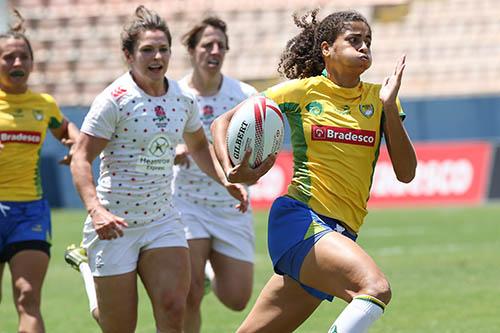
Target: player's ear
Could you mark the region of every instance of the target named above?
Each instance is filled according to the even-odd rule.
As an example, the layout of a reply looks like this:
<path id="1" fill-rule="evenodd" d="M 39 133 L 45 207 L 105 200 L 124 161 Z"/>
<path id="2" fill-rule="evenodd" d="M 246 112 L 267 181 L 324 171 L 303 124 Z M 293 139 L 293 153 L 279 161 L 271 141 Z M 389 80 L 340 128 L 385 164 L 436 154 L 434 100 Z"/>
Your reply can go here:
<path id="1" fill-rule="evenodd" d="M 331 51 L 331 46 L 325 41 L 323 41 L 320 46 L 320 47 L 323 57 L 328 57 L 331 55 L 332 49 Z"/>
<path id="2" fill-rule="evenodd" d="M 123 52 L 126 62 L 130 65 L 133 61 L 133 55 L 126 49 L 124 49 Z"/>

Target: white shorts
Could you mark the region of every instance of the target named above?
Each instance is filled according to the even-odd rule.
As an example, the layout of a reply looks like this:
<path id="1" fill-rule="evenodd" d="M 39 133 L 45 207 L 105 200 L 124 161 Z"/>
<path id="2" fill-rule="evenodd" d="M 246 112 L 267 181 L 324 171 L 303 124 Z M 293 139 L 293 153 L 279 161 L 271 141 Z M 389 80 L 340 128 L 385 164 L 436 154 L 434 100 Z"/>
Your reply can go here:
<path id="1" fill-rule="evenodd" d="M 145 250 L 164 247 L 188 247 L 184 231 L 184 226 L 178 218 L 170 218 L 138 226 L 125 228 L 123 237 L 120 237 L 113 240 L 100 240 L 95 232 L 89 216 L 84 224 L 83 241 L 82 246 L 86 249 L 88 257 L 88 262 L 93 276 L 109 276 L 123 274 L 136 270 L 140 252 Z"/>
<path id="2" fill-rule="evenodd" d="M 219 253 L 235 259 L 254 263 L 255 239 L 253 224 L 253 219 L 251 211 L 244 213 L 239 212 L 236 208 L 230 207 L 219 207 L 213 208 L 195 204 L 175 197 L 174 204 L 181 213 L 182 222 L 185 226 L 186 237 L 188 240 L 208 238 L 212 239 L 212 249 Z"/>

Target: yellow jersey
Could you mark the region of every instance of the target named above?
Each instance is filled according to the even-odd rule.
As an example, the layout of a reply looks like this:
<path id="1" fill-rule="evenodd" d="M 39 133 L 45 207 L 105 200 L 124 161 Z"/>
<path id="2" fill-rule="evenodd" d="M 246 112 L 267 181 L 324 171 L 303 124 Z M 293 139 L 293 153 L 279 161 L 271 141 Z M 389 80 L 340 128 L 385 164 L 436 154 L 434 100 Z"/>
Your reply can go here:
<path id="1" fill-rule="evenodd" d="M 36 93 L 29 91 L 22 94 L 8 94 L 0 90 L 0 142 L 4 145 L 4 149 L 0 151 L 0 201 L 31 201 L 41 199 L 42 191 L 40 175 L 40 151 L 45 138 L 47 128 L 57 128 L 61 126 L 63 120 L 63 116 L 55 101 L 50 95 Z"/>
<path id="2" fill-rule="evenodd" d="M 338 86 L 323 75 L 302 79 L 293 80 L 274 86 L 263 92 L 265 96 L 275 101 L 286 116 L 290 125 L 294 165 L 293 177 L 287 193 L 290 197 L 305 203 L 316 213 L 340 220 L 355 232 L 359 231 L 367 212 L 366 208 L 375 167 L 378 156 L 383 128 L 383 116 L 382 103 L 379 96 L 381 85 L 362 82 L 354 88 L 345 88 Z M 400 114 L 404 116 L 398 99 L 397 103 Z"/>

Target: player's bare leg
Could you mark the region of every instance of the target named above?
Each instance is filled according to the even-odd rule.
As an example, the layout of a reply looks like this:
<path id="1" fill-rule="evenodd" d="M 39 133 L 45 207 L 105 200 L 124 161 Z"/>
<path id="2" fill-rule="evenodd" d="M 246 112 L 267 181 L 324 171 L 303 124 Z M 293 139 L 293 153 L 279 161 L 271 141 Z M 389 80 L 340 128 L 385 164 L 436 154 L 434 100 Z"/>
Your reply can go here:
<path id="1" fill-rule="evenodd" d="M 283 333 L 293 332 L 298 327 L 309 317 L 320 304 L 321 300 L 311 295 L 302 288 L 299 283 L 288 277 L 274 274 L 263 289 L 251 311 L 237 331 L 237 333 L 274 333 L 278 332 Z"/>
<path id="2" fill-rule="evenodd" d="M 99 312 L 99 325 L 104 333 L 131 333 L 135 332 L 137 321 L 137 305 L 138 301 L 137 288 L 137 274 L 135 270 L 124 274 L 94 278 L 96 290 Z"/>
<path id="3" fill-rule="evenodd" d="M 19 316 L 19 332 L 41 333 L 45 332 L 44 324 L 40 310 L 42 285 L 48 268 L 49 258 L 47 254 L 41 251 L 35 250 L 25 250 L 18 253 L 12 257 L 9 263 L 13 284 L 13 293 L 15 305 Z"/>
<path id="4" fill-rule="evenodd" d="M 310 251 L 304 260 L 301 268 L 300 281 L 309 286 L 331 295 L 341 298 L 347 302 L 352 301 L 353 297 L 362 294 L 373 296 L 386 304 L 390 301 L 391 296 L 389 284 L 384 275 L 370 256 L 356 243 L 350 239 L 336 232 L 330 232 L 321 238 Z"/>
<path id="5" fill-rule="evenodd" d="M 186 305 L 186 300 L 189 290 L 190 280 L 189 249 L 182 247 L 169 247 L 165 248 L 156 248 L 142 251 L 139 258 L 138 272 L 147 291 L 152 303 L 154 316 L 158 333 L 179 333 L 183 332 L 183 328 Z"/>
<path id="6" fill-rule="evenodd" d="M 187 299 L 186 314 L 184 322 L 184 328 L 186 333 L 199 333 L 201 326 L 201 313 L 200 311 L 201 303 L 205 293 L 205 267 L 211 248 L 211 241 L 207 237 L 202 239 L 194 239 L 188 241 L 189 245 L 191 268 L 191 281 L 189 293 Z"/>
<path id="7" fill-rule="evenodd" d="M 384 275 L 370 256 L 358 245 L 350 239 L 336 232 L 330 232 L 321 238 L 310 251 L 302 264 L 300 278 L 301 282 L 325 293 L 339 297 L 349 303 L 342 313 L 337 318 L 330 329 L 331 332 L 362 333 L 367 332 L 369 328 L 382 314 L 391 297 L 390 285 Z"/>
<path id="8" fill-rule="evenodd" d="M 251 296 L 253 283 L 253 264 L 249 262 L 235 259 L 214 251 L 213 250 L 210 259 L 215 275 L 213 283 L 212 283 L 214 292 L 220 301 L 229 308 L 234 311 L 242 311 L 246 306 Z"/>

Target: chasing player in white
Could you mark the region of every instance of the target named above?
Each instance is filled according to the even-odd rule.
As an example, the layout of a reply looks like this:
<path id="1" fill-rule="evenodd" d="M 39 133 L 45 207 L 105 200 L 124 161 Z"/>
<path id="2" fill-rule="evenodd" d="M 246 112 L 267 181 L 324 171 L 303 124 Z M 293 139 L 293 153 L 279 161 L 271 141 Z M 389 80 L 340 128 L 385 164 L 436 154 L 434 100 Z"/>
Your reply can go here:
<path id="1" fill-rule="evenodd" d="M 251 295 L 253 281 L 254 235 L 252 214 L 250 210 L 243 213 L 234 208 L 237 202 L 218 184 L 208 177 L 194 164 L 185 145 L 178 145 L 176 160 L 178 166 L 175 181 L 174 204 L 180 211 L 185 228 L 190 250 L 192 277 L 187 304 L 186 318 L 184 328 L 186 333 L 200 333 L 201 321 L 200 306 L 204 295 L 205 269 L 208 277 L 212 277 L 211 283 L 214 293 L 223 304 L 232 310 L 239 311 L 243 310 L 247 304 Z M 187 48 L 193 69 L 191 73 L 179 81 L 181 88 L 194 94 L 198 101 L 200 116 L 207 136 L 211 142 L 210 125 L 216 117 L 231 109 L 248 97 L 256 93 L 254 88 L 244 83 L 223 75 L 221 71 L 225 55 L 229 48 L 225 22 L 216 17 L 207 17 L 189 30 L 183 37 L 183 43 Z"/>
<path id="2" fill-rule="evenodd" d="M 137 275 L 141 278 L 152 305 L 157 332 L 182 332 L 190 277 L 189 253 L 183 227 L 178 212 L 172 204 L 171 184 L 176 145 L 185 141 L 196 162 L 204 172 L 220 183 L 240 201 L 240 210 L 246 211 L 246 190 L 240 185 L 228 183 L 223 174 L 217 173 L 198 114 L 198 108 L 194 96 L 180 89 L 176 82 L 165 77 L 171 53 L 171 36 L 165 21 L 155 12 L 140 5 L 122 33 L 122 50 L 131 70 L 118 78 L 96 98 L 82 126 L 82 133 L 77 142 L 71 166 L 75 184 L 89 214 L 84 227 L 83 246 L 88 255 L 88 265 L 92 273 L 97 295 L 97 308 L 92 309 L 92 299 L 89 295 L 92 313 L 104 332 L 133 333 L 136 327 L 138 298 Z M 93 184 L 91 162 L 100 154 L 101 159 L 100 172 L 97 188 Z M 86 278 L 87 291 L 93 293 L 92 279 Z M 85 279 L 85 263 L 77 263 Z"/>

